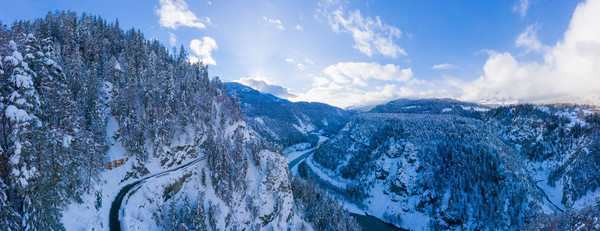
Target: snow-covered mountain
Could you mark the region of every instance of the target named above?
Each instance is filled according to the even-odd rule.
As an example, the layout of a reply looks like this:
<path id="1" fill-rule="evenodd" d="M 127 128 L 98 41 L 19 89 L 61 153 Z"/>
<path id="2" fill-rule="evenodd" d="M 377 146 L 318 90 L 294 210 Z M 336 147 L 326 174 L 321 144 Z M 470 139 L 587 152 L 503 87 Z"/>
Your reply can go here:
<path id="1" fill-rule="evenodd" d="M 598 212 L 598 187 L 600 167 L 598 144 L 600 137 L 598 122 L 599 115 L 595 108 L 563 105 L 553 106 L 516 105 L 491 109 L 475 104 L 446 100 L 399 100 L 374 108 L 371 112 L 355 115 L 336 137 L 319 146 L 312 157 L 307 158 L 306 165 L 298 167 L 299 175 L 316 179 L 334 191 L 359 205 L 368 213 L 401 227 L 415 230 L 432 229 L 509 229 L 528 227 L 551 227 L 561 221 L 557 218 L 565 211 L 571 214 L 584 209 L 588 212 L 581 216 L 569 215 L 573 224 L 595 221 L 575 218 Z M 556 223 L 546 223 L 552 219 Z"/>
<path id="2" fill-rule="evenodd" d="M 513 106 L 496 108 L 487 115 L 486 121 L 502 139 L 519 153 L 523 162 L 527 164 L 529 174 L 546 193 L 553 202 L 562 209 L 574 209 L 578 210 L 586 206 L 593 204 L 600 199 L 600 193 L 596 192 L 600 185 L 600 116 L 598 108 L 572 105 L 544 105 L 540 106 L 528 105 Z"/>
<path id="3" fill-rule="evenodd" d="M 32 21 L 17 21 L 9 28 L 0 24 L 0 147 L 0 230 L 227 230 L 359 230 L 357 222 L 344 208 L 352 209 L 356 216 L 365 212 L 397 226 L 413 230 L 529 230 L 600 229 L 600 110 L 594 107 L 571 105 L 514 105 L 493 108 L 449 99 L 397 100 L 358 114 L 320 103 L 290 102 L 236 83 L 223 83 L 217 78 L 209 78 L 206 65 L 190 62 L 184 47 L 174 53 L 155 40 L 148 41 L 139 30 L 120 30 L 118 23 L 108 23 L 100 17 L 60 12 Z M 289 160 L 282 156 L 280 146 L 288 147 Z M 291 176 L 288 165 L 299 177 Z"/>
<path id="4" fill-rule="evenodd" d="M 318 198 L 299 198 L 295 196 L 319 191 L 302 180 L 292 178 L 288 173 L 287 160 L 271 144 L 263 142 L 248 123 L 237 99 L 228 96 L 223 83 L 217 78 L 209 78 L 206 65 L 190 62 L 183 46 L 174 54 L 156 40 L 148 41 L 139 30 L 120 30 L 118 23 L 108 23 L 100 17 L 87 15 L 79 16 L 71 12 L 60 12 L 32 21 L 17 21 L 9 28 L 0 24 L 0 84 L 0 106 L 2 130 L 0 134 L 0 230 L 130 230 L 320 230 L 333 227 L 338 230 L 358 230 L 357 222 L 337 205 L 314 209 L 307 205 L 336 202 L 325 194 Z"/>
<path id="5" fill-rule="evenodd" d="M 275 142 L 283 146 L 289 146 L 298 143 L 305 142 L 316 143 L 318 140 L 318 136 L 310 133 L 331 134 L 336 134 L 347 122 L 352 114 L 339 108 L 320 103 L 298 102 L 291 102 L 287 100 L 276 97 L 270 94 L 262 93 L 247 86 L 234 82 L 226 83 L 228 93 L 235 96 L 240 102 L 241 107 L 249 118 L 248 122 L 253 129 L 262 137 L 270 141 Z"/>

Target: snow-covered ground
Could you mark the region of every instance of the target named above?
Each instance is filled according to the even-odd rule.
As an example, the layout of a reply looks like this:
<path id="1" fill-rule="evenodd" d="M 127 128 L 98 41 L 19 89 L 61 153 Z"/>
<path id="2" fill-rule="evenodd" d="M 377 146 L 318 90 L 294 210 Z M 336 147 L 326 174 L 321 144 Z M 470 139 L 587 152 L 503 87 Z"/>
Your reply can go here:
<path id="1" fill-rule="evenodd" d="M 99 177 L 102 180 L 93 183 L 88 190 L 88 193 L 82 195 L 82 205 L 74 201 L 68 205 L 63 213 L 62 223 L 64 224 L 66 230 L 108 230 L 109 213 L 111 204 L 121 187 L 135 180 L 131 179 L 121 182 L 125 177 L 127 172 L 131 170 L 134 160 L 129 159 L 124 165 L 108 170 L 103 171 Z M 119 128 L 117 121 L 112 115 L 107 118 L 106 132 L 108 139 L 107 141 L 109 148 L 104 160 L 105 163 L 123 158 L 126 152 L 116 135 Z M 105 103 L 107 104 L 112 100 L 111 95 L 112 85 L 105 81 L 104 88 L 106 94 Z M 110 108 L 106 107 L 105 111 L 109 114 Z"/>
<path id="2" fill-rule="evenodd" d="M 326 172 L 330 171 L 316 166 L 319 164 L 314 163 L 312 154 L 307 158 L 306 162 L 313 172 L 318 175 L 321 179 L 338 188 L 342 189 L 346 189 L 348 183 L 339 181 L 333 178 L 328 174 Z"/>
<path id="3" fill-rule="evenodd" d="M 188 194 L 191 204 L 195 204 L 202 184 L 187 184 L 190 182 L 199 182 L 198 167 L 206 165 L 204 160 L 190 166 L 178 170 L 150 178 L 130 190 L 124 199 L 119 214 L 119 218 L 121 222 L 121 226 L 126 230 L 157 230 L 160 226 L 154 218 L 154 214 L 148 213 L 148 211 L 161 211 L 165 206 L 166 201 L 163 198 L 165 190 L 181 181 L 181 188 L 177 190 L 179 196 Z M 211 198 L 215 197 L 213 193 L 207 193 L 206 197 Z"/>
<path id="4" fill-rule="evenodd" d="M 549 185 L 547 179 L 548 173 L 551 171 L 552 165 L 551 161 L 548 160 L 543 162 L 530 162 L 528 165 L 533 179 L 537 186 L 546 194 L 548 198 L 552 203 L 550 203 L 544 199 L 544 205 L 543 209 L 545 213 L 549 214 L 557 212 L 556 207 L 557 207 L 563 210 L 565 209 L 565 205 L 561 203 L 564 188 L 562 179 L 556 182 L 554 187 Z"/>
<path id="5" fill-rule="evenodd" d="M 284 149 L 284 153 L 286 154 L 288 159 L 288 164 L 295 160 L 301 157 L 305 154 L 314 151 L 317 147 L 311 148 L 309 143 L 301 143 L 290 146 Z M 361 215 L 367 214 L 355 204 L 344 199 L 345 198 L 338 197 L 342 203 L 344 207 L 348 212 Z M 322 177 L 328 177 L 328 179 L 333 180 L 333 179 L 329 177 L 325 174 L 310 161 L 307 162 L 313 171 L 318 174 L 320 173 Z M 296 175 L 298 166 L 296 163 L 290 170 L 291 174 Z M 320 144 L 324 142 L 330 138 L 323 136 L 319 136 L 319 140 L 318 143 Z M 312 157 L 311 154 L 307 159 Z M 305 159 L 300 162 L 306 161 Z M 337 184 L 341 186 L 342 184 Z"/>
<path id="6" fill-rule="evenodd" d="M 310 143 L 300 143 L 291 146 L 287 148 L 285 148 L 284 153 L 287 157 L 289 163 L 295 160 L 301 156 L 313 150 L 314 150 L 314 148 L 310 148 Z"/>

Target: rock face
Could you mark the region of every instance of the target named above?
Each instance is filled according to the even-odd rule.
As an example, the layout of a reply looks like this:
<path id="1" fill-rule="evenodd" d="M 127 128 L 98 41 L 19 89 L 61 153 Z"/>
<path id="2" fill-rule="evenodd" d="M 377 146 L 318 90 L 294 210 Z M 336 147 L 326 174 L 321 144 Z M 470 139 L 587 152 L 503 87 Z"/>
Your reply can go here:
<path id="1" fill-rule="evenodd" d="M 294 200 L 287 172 L 287 162 L 281 155 L 264 149 L 260 154 L 259 166 L 249 165 L 247 177 L 238 191 L 232 193 L 227 201 L 217 192 L 218 185 L 227 183 L 220 180 L 212 180 L 208 177 L 211 171 L 206 161 L 202 161 L 194 166 L 145 183 L 133 193 L 124 207 L 125 214 L 123 220 L 124 225 L 131 230 L 151 230 L 155 229 L 170 230 L 185 227 L 195 230 L 199 229 L 224 230 L 251 229 L 282 230 L 296 230 L 304 226 L 310 227 L 294 209 Z"/>
<path id="2" fill-rule="evenodd" d="M 261 219 L 264 225 L 270 224 L 270 227 L 280 230 L 284 230 L 288 229 L 287 223 L 292 217 L 292 210 L 294 201 L 289 181 L 287 175 L 287 159 L 280 155 L 269 151 L 263 151 L 259 154 L 262 156 L 260 166 L 262 171 L 259 189 L 259 195 L 261 207 L 258 217 Z"/>

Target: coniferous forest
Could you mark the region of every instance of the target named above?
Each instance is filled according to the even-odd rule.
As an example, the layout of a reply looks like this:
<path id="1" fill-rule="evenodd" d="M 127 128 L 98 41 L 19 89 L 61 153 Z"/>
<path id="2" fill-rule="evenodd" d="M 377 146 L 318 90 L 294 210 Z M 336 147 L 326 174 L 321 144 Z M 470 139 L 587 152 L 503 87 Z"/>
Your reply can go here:
<path id="1" fill-rule="evenodd" d="M 1 23 L 0 36 L 1 130 L 0 226 L 2 230 L 61 230 L 66 228 L 62 222 L 65 210 L 71 204 L 86 203 L 85 199 L 101 191 L 95 191 L 102 183 L 109 156 L 109 148 L 116 142 L 122 145 L 131 164 L 125 180 L 148 175 L 146 164 L 159 162 L 165 168 L 199 156 L 205 156 L 207 170 L 200 168 L 192 174 L 203 180 L 214 182 L 211 191 L 219 199 L 193 199 L 196 211 L 202 207 L 202 214 L 184 219 L 176 218 L 175 213 L 165 212 L 161 219 L 175 220 L 173 225 L 162 227 L 179 231 L 182 225 L 211 223 L 202 229 L 236 229 L 240 227 L 285 227 L 278 223 L 295 225 L 291 218 L 296 217 L 300 220 L 329 219 L 326 214 L 308 217 L 281 203 L 293 203 L 285 164 L 266 163 L 276 157 L 270 157 L 269 145 L 254 136 L 252 131 L 244 125 L 244 115 L 236 98 L 227 95 L 226 88 L 217 77 L 209 78 L 208 67 L 200 63 L 191 63 L 183 46 L 177 50 L 170 50 L 156 40 L 147 40 L 139 30 L 132 29 L 124 31 L 117 22 L 108 22 L 98 16 L 68 12 L 47 13 L 45 18 L 32 21 L 18 21 L 9 26 Z M 283 171 L 271 177 L 281 178 L 277 188 L 265 177 L 258 187 L 275 202 L 275 209 L 264 208 L 258 203 L 262 198 L 251 183 L 260 179 L 248 179 L 248 172 L 263 171 L 269 174 L 283 167 Z M 116 121 L 118 130 L 115 134 L 106 134 L 111 120 Z M 168 211 L 172 205 L 184 201 L 174 199 L 156 210 Z M 249 217 L 231 218 L 245 212 Z M 244 206 L 243 212 L 227 208 L 236 208 Z M 182 145 L 181 137 L 186 137 L 186 145 Z M 185 148 L 186 152 L 177 156 L 177 152 Z M 106 208 L 111 202 L 104 201 Z"/>
<path id="2" fill-rule="evenodd" d="M 600 109 L 596 106 L 569 104 L 536 104 L 486 105 L 449 99 L 399 99 L 363 110 L 346 110 L 322 103 L 292 102 L 235 82 L 223 83 L 218 77 L 209 75 L 209 66 L 192 60 L 185 47 L 169 48 L 156 39 L 147 39 L 140 30 L 120 28 L 118 21 L 106 21 L 101 16 L 62 11 L 48 14 L 43 18 L 0 25 L 0 230 L 355 230 L 385 227 L 390 229 L 433 230 L 600 230 Z"/>

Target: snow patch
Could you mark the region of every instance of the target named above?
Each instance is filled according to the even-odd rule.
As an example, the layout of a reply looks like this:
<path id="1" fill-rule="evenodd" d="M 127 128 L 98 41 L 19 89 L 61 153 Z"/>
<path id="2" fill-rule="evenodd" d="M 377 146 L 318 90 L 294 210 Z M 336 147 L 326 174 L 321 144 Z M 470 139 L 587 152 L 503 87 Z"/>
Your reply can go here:
<path id="1" fill-rule="evenodd" d="M 73 138 L 73 137 L 69 135 L 65 135 L 62 140 L 62 146 L 65 148 L 69 148 L 72 142 Z"/>
<path id="2" fill-rule="evenodd" d="M 319 176 L 322 180 L 324 180 L 334 186 L 341 189 L 345 189 L 347 188 L 347 184 L 336 180 L 324 172 L 325 170 L 318 167 L 317 168 L 317 164 L 314 163 L 312 155 L 311 155 L 307 158 L 306 162 L 313 172 Z"/>
<path id="3" fill-rule="evenodd" d="M 5 112 L 6 117 L 13 121 L 22 122 L 30 120 L 31 118 L 25 110 L 20 109 L 13 105 L 8 105 Z"/>

